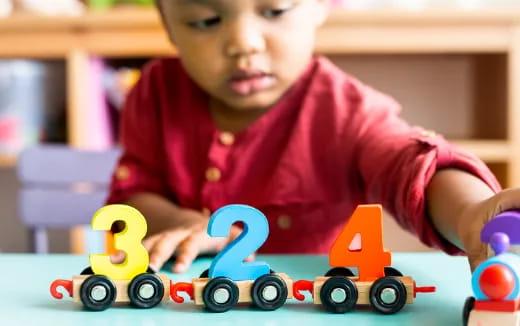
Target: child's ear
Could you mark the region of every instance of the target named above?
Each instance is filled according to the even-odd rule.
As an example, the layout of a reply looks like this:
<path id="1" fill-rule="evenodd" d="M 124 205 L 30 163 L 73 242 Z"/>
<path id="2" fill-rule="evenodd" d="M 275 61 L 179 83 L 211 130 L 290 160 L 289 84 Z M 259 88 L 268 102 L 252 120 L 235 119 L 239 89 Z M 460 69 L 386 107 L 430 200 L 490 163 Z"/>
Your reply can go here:
<path id="1" fill-rule="evenodd" d="M 316 27 L 318 27 L 324 24 L 328 17 L 330 12 L 331 2 L 330 0 L 315 0 L 317 8 L 316 15 L 315 14 L 316 20 L 315 19 Z"/>

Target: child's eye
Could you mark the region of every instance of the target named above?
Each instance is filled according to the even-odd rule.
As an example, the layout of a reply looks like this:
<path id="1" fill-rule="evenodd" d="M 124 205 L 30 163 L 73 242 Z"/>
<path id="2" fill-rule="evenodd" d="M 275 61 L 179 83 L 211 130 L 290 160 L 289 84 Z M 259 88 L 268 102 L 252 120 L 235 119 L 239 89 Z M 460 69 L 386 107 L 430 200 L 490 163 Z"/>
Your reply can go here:
<path id="1" fill-rule="evenodd" d="M 208 18 L 187 23 L 190 27 L 198 29 L 207 29 L 216 25 L 220 23 L 222 19 L 218 16 Z"/>
<path id="2" fill-rule="evenodd" d="M 267 18 L 276 18 L 281 16 L 289 10 L 290 9 L 274 9 L 264 10 L 262 11 L 262 15 Z"/>

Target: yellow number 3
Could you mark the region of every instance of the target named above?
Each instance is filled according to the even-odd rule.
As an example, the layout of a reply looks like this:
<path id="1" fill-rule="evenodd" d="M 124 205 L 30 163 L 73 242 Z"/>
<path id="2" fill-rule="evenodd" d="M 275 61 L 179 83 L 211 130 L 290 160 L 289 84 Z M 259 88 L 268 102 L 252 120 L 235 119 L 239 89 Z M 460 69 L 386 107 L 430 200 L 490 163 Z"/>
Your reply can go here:
<path id="1" fill-rule="evenodd" d="M 149 257 L 147 251 L 141 244 L 142 240 L 146 234 L 147 227 L 146 222 L 142 214 L 136 209 L 126 205 L 117 204 L 106 206 L 98 210 L 94 215 L 92 219 L 92 230 L 110 230 L 114 222 L 119 221 L 125 222 L 125 226 L 124 231 L 114 234 L 114 247 L 118 250 L 124 251 L 126 255 L 124 262 L 117 264 L 113 264 L 107 254 L 92 254 L 89 256 L 91 267 L 94 273 L 104 275 L 115 280 L 129 280 L 141 273 L 146 272 L 149 262 Z"/>

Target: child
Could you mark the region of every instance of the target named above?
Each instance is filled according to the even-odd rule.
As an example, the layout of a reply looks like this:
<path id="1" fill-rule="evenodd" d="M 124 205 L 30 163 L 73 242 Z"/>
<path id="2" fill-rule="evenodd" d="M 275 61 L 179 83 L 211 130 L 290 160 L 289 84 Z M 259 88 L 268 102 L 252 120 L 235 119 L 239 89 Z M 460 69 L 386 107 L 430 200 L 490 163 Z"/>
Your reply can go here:
<path id="1" fill-rule="evenodd" d="M 128 97 L 122 118 L 122 141 L 124 152 L 114 175 L 109 203 L 126 203 L 139 209 L 147 219 L 149 229 L 144 244 L 150 254 L 151 265 L 158 269 L 175 252 L 174 272 L 184 272 L 200 252 L 217 252 L 241 232 L 235 226 L 228 240 L 210 239 L 206 233 L 208 218 L 211 212 L 226 204 L 243 203 L 257 208 L 267 216 L 270 224 L 270 236 L 259 252 L 270 253 L 326 253 L 356 206 L 365 203 L 381 203 L 403 227 L 415 233 L 426 244 L 453 254 L 466 250 L 472 269 L 486 257 L 486 247 L 480 243 L 479 234 L 483 225 L 499 212 L 520 206 L 520 190 L 501 191 L 496 179 L 481 161 L 434 134 L 408 125 L 398 117 L 399 107 L 392 99 L 368 87 L 342 71 L 326 59 L 312 55 L 316 30 L 327 18 L 328 0 L 156 0 L 170 38 L 178 50 L 179 58 L 155 60 L 145 68 L 141 79 Z"/>

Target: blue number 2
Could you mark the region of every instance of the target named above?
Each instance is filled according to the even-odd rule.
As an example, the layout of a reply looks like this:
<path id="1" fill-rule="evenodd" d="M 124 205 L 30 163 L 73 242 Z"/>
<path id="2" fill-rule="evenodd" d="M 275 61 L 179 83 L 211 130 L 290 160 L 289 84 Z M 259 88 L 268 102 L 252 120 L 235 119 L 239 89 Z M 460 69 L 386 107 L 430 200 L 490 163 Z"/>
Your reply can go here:
<path id="1" fill-rule="evenodd" d="M 270 273 L 270 266 L 264 262 L 244 262 L 244 259 L 257 250 L 266 240 L 269 232 L 268 223 L 264 214 L 251 206 L 234 204 L 223 207 L 219 209 L 211 216 L 208 226 L 208 234 L 212 237 L 224 237 L 228 236 L 231 226 L 236 222 L 244 222 L 244 229 L 240 236 L 233 241 L 227 246 L 216 256 L 211 265 L 209 271 L 209 277 L 213 278 L 221 276 L 227 277 L 235 281 L 246 280 L 254 280 L 261 276 Z"/>

